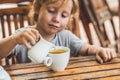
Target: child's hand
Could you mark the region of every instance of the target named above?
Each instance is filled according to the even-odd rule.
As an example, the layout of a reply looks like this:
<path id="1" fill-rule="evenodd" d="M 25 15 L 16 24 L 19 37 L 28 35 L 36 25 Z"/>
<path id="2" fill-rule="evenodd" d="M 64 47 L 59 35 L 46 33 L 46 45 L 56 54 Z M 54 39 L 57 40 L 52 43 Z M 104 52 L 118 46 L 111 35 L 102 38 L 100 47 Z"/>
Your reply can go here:
<path id="1" fill-rule="evenodd" d="M 96 56 L 97 59 L 100 64 L 101 62 L 101 64 L 105 62 L 109 61 L 114 58 L 118 56 L 117 55 L 116 52 L 110 49 L 106 48 L 101 48 L 101 49 L 97 51 Z"/>
<path id="2" fill-rule="evenodd" d="M 27 47 L 25 48 L 29 48 L 27 49 L 31 48 L 30 44 L 34 45 L 38 40 L 39 40 L 40 36 L 39 32 L 35 29 L 27 29 L 22 32 L 14 36 L 16 44 L 23 44 Z"/>

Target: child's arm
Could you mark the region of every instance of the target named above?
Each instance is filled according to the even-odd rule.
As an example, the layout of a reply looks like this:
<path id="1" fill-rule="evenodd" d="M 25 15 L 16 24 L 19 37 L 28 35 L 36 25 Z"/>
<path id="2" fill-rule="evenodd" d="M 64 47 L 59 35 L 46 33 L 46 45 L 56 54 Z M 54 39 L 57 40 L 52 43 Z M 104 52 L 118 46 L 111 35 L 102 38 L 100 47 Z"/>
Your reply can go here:
<path id="1" fill-rule="evenodd" d="M 106 62 L 116 57 L 117 55 L 115 51 L 111 49 L 107 48 L 104 48 L 93 45 L 86 44 L 83 48 L 82 48 L 80 53 L 82 54 L 80 55 L 96 55 L 96 57 L 99 63 L 100 62 L 101 63 Z"/>
<path id="2" fill-rule="evenodd" d="M 7 38 L 5 38 L 1 40 L 0 41 L 0 59 L 7 56 L 14 47 L 18 44 L 22 44 L 26 46 L 26 48 L 30 48 L 30 47 L 28 43 L 29 41 L 33 46 L 36 42 L 37 40 L 38 42 L 39 36 L 39 32 L 37 30 L 33 29 L 27 29 L 29 30 L 24 30 L 24 31 L 15 35 L 13 35 Z"/>

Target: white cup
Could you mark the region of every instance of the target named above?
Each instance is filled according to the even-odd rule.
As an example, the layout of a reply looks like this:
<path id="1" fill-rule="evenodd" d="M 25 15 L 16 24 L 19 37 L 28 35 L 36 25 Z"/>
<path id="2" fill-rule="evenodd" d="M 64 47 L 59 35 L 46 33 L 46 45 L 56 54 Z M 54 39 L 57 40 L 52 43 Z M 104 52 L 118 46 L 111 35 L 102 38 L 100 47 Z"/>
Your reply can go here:
<path id="1" fill-rule="evenodd" d="M 52 65 L 49 67 L 54 71 L 58 71 L 56 72 L 63 71 L 64 71 L 68 64 L 70 56 L 70 49 L 67 47 L 60 46 L 56 46 L 55 49 L 50 50 L 50 51 L 48 55 L 48 56 L 52 58 Z M 55 51 L 57 50 L 63 50 L 63 52 L 60 52 L 62 53 Z"/>
<path id="2" fill-rule="evenodd" d="M 49 56 L 48 58 L 47 55 L 51 48 L 53 48 L 55 45 L 43 39 L 41 35 L 40 37 L 40 41 L 39 41 L 33 46 L 32 47 L 32 48 L 28 50 L 28 55 L 29 59 L 33 62 L 39 63 L 43 63 L 47 66 L 50 66 L 52 64 L 52 60 Z"/>

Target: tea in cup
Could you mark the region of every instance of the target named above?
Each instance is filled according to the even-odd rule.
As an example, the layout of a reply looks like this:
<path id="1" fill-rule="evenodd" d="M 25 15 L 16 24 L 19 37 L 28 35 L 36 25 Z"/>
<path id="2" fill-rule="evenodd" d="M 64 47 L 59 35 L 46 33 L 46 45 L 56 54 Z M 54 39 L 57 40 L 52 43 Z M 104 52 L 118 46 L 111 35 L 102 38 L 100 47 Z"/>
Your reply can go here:
<path id="1" fill-rule="evenodd" d="M 58 46 L 54 46 L 56 47 L 49 51 L 49 52 L 48 56 L 52 58 L 52 63 L 50 67 L 53 71 L 58 71 L 56 72 L 60 71 L 64 71 L 67 66 L 68 62 L 69 62 L 70 54 L 70 49 L 68 47 Z"/>

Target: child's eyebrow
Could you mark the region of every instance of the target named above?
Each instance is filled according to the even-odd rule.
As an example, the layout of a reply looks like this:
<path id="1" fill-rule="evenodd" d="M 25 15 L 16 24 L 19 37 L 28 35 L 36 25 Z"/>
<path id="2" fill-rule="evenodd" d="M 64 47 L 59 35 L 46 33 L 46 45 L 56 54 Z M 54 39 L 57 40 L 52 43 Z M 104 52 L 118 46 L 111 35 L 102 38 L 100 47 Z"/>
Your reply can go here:
<path id="1" fill-rule="evenodd" d="M 45 6 L 52 7 L 59 7 L 57 5 L 49 4 Z"/>

